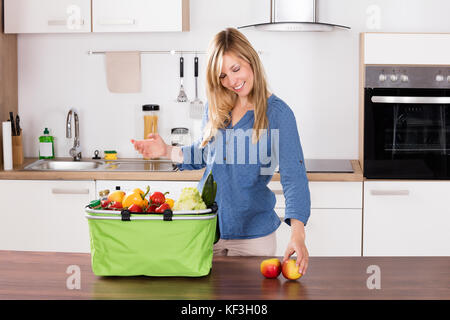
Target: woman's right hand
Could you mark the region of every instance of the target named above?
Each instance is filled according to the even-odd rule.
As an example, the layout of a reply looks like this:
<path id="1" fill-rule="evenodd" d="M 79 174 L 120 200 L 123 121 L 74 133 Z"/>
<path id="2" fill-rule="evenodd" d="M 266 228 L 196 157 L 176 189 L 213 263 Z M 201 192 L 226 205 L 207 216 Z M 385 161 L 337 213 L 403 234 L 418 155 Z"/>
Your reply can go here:
<path id="1" fill-rule="evenodd" d="M 147 136 L 147 139 L 141 140 L 131 140 L 131 143 L 133 143 L 134 147 L 139 153 L 143 155 L 144 158 L 148 158 L 152 159 L 154 158 L 165 157 L 170 158 L 169 151 L 169 147 L 163 140 L 158 133 L 152 133 Z"/>

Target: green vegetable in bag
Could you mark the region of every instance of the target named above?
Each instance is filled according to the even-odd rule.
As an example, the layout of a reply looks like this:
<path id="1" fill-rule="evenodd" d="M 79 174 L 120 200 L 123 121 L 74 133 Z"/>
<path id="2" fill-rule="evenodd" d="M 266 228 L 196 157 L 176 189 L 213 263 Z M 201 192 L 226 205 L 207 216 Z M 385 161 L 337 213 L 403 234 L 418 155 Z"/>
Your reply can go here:
<path id="1" fill-rule="evenodd" d="M 182 193 L 178 199 L 175 203 L 173 209 L 174 211 L 197 210 L 201 210 L 206 209 L 206 205 L 203 201 L 197 188 L 193 187 L 187 187 L 182 189 Z"/>
<path id="2" fill-rule="evenodd" d="M 211 171 L 208 176 L 204 184 L 202 192 L 202 198 L 207 207 L 209 207 L 214 203 L 216 195 L 217 189 L 217 184 L 214 180 L 213 178 L 212 171 Z"/>
<path id="3" fill-rule="evenodd" d="M 92 200 L 89 205 L 89 208 L 94 209 L 102 209 L 101 202 L 101 200 L 99 199 L 95 199 L 97 200 Z"/>

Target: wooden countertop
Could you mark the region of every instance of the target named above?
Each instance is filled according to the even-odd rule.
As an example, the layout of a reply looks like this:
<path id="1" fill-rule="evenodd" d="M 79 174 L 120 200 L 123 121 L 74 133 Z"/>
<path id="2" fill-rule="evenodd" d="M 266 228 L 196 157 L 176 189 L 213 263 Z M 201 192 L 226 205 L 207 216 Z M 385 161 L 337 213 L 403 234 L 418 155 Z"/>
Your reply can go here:
<path id="1" fill-rule="evenodd" d="M 217 257 L 213 259 L 213 268 L 208 276 L 196 278 L 110 277 L 96 277 L 91 270 L 90 254 L 10 251 L 0 251 L 0 299 L 148 299 L 171 300 L 221 300 L 225 299 L 240 300 L 284 300 L 335 299 L 354 300 L 377 299 L 450 299 L 450 257 L 311 257 L 307 274 L 296 281 L 288 281 L 281 275 L 276 279 L 265 279 L 259 272 L 260 262 L 267 257 Z M 380 289 L 367 289 L 367 282 L 372 272 L 367 273 L 367 268 L 373 264 L 380 268 Z M 74 265 L 80 267 L 80 289 L 68 289 L 66 284 L 72 273 L 66 269 Z"/>
<path id="2" fill-rule="evenodd" d="M 199 181 L 203 175 L 204 170 L 188 170 L 173 172 L 129 172 L 119 171 L 115 172 L 111 171 L 34 171 L 24 170 L 25 166 L 37 160 L 36 158 L 26 158 L 23 165 L 15 166 L 13 170 L 5 171 L 0 167 L 0 179 L 7 180 L 98 180 L 145 180 L 149 181 L 156 180 L 183 181 Z M 351 160 L 354 173 L 307 173 L 309 181 L 356 181 L 363 182 L 363 177 L 361 167 L 358 160 Z M 280 181 L 280 176 L 277 172 L 273 177 L 272 181 Z"/>

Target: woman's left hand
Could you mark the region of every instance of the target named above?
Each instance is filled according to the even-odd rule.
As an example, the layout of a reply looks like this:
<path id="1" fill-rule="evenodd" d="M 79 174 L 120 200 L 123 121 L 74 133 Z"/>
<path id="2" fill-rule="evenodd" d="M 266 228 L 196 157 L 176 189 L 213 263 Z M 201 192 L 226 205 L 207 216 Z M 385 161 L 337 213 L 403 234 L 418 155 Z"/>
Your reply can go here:
<path id="1" fill-rule="evenodd" d="M 308 267 L 309 255 L 308 251 L 305 244 L 305 237 L 304 226 L 302 222 L 296 219 L 291 219 L 291 227 L 292 231 L 291 238 L 284 255 L 283 263 L 289 259 L 295 252 L 297 256 L 296 265 L 299 266 L 299 273 L 305 275 Z"/>

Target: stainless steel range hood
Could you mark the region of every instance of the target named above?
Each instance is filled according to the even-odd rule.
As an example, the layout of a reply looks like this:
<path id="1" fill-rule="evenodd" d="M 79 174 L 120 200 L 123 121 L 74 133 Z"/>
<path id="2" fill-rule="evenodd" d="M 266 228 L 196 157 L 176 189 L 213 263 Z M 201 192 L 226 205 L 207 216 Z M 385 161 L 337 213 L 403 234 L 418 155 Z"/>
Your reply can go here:
<path id="1" fill-rule="evenodd" d="M 317 32 L 332 31 L 338 29 L 351 29 L 347 26 L 318 22 L 316 0 L 270 0 L 270 22 L 266 23 L 255 24 L 238 27 L 238 29 L 247 29 L 251 28 L 261 31 L 289 31 L 312 32 Z"/>

